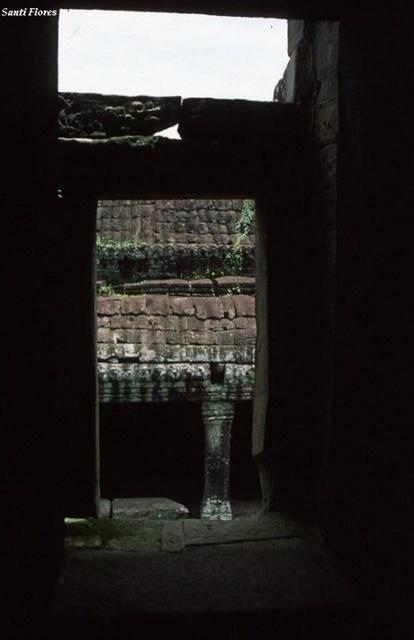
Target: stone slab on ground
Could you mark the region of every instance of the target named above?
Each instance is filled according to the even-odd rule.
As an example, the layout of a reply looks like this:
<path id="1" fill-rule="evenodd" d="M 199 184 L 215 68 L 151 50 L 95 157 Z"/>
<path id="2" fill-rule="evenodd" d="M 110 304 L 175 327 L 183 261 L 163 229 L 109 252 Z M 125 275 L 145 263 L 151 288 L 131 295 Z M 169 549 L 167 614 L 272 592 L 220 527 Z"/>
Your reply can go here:
<path id="1" fill-rule="evenodd" d="M 112 503 L 112 512 L 113 518 L 121 519 L 124 518 L 145 518 L 153 520 L 158 520 L 162 519 L 171 520 L 175 520 L 189 517 L 189 510 L 183 505 L 167 498 L 150 497 L 148 498 L 122 498 L 114 499 Z"/>
<path id="2" fill-rule="evenodd" d="M 160 548 L 161 534 L 162 526 L 160 522 L 149 520 L 140 520 L 138 524 L 135 519 L 125 520 L 115 520 L 111 519 L 106 521 L 107 527 L 105 534 L 103 537 L 105 548 L 118 551 L 149 552 L 159 552 Z"/>
<path id="3" fill-rule="evenodd" d="M 66 546 L 74 548 L 97 548 L 102 547 L 103 543 L 101 536 L 93 534 L 92 535 L 88 535 L 70 536 L 66 538 Z"/>
<path id="4" fill-rule="evenodd" d="M 111 513 L 112 503 L 111 505 L 111 500 L 103 498 L 100 498 L 99 503 L 99 517 L 103 517 L 106 518 L 110 517 Z"/>
<path id="5" fill-rule="evenodd" d="M 146 552 L 159 552 L 160 548 L 162 527 L 161 523 L 150 520 L 141 520 L 138 526 L 135 520 L 130 521 L 112 521 L 114 526 L 112 534 L 105 542 L 105 548 L 112 550 L 119 551 Z"/>
<path id="6" fill-rule="evenodd" d="M 217 522 L 195 519 L 190 519 L 184 522 L 184 532 L 185 546 L 195 546 L 223 544 L 261 540 L 267 540 L 308 536 L 318 534 L 317 529 L 311 525 L 301 522 L 284 514 L 273 513 L 260 518 L 248 518 L 229 521 Z"/>
<path id="7" fill-rule="evenodd" d="M 94 548 L 141 552 L 160 552 L 162 522 L 145 518 L 139 519 L 118 519 L 99 517 L 101 518 L 75 519 L 68 519 L 65 523 L 65 544 L 67 548 L 75 547 Z"/>
<path id="8" fill-rule="evenodd" d="M 174 553 L 180 552 L 187 548 L 238 543 L 251 543 L 255 541 L 296 538 L 315 537 L 319 536 L 319 530 L 311 525 L 298 520 L 284 514 L 272 513 L 260 518 L 252 516 L 250 511 L 250 517 L 240 517 L 228 522 L 196 519 L 173 519 L 146 517 L 125 517 L 125 510 L 122 517 L 89 519 L 68 519 L 66 523 L 66 547 L 100 548 L 113 550 L 141 552 L 158 551 Z M 255 507 L 253 501 L 250 508 Z"/>
<path id="9" fill-rule="evenodd" d="M 164 523 L 161 534 L 161 551 L 175 553 L 183 551 L 185 547 L 183 521 L 176 521 L 174 522 L 168 522 Z"/>

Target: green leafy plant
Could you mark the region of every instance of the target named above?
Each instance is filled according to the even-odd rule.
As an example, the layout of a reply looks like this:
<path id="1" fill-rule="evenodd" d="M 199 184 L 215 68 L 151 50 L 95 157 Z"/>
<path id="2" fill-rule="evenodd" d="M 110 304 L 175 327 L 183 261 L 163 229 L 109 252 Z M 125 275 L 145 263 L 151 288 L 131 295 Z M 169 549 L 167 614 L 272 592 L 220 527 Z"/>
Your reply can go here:
<path id="1" fill-rule="evenodd" d="M 117 259 L 121 257 L 141 258 L 143 249 L 145 248 L 145 244 L 138 245 L 133 241 L 123 241 L 123 242 L 101 236 L 98 235 L 96 241 L 96 255 L 98 262 L 109 260 L 109 261 Z"/>
<path id="2" fill-rule="evenodd" d="M 225 259 L 224 266 L 226 272 L 233 273 L 239 273 L 243 270 L 244 256 L 242 242 L 248 237 L 254 218 L 254 200 L 246 199 L 243 200 L 240 216 L 236 223 L 235 228 L 236 233 L 235 240 L 230 250 L 227 254 Z"/>
<path id="3" fill-rule="evenodd" d="M 115 295 L 115 291 L 113 287 L 110 283 L 98 283 L 96 292 L 98 296 L 113 296 Z"/>

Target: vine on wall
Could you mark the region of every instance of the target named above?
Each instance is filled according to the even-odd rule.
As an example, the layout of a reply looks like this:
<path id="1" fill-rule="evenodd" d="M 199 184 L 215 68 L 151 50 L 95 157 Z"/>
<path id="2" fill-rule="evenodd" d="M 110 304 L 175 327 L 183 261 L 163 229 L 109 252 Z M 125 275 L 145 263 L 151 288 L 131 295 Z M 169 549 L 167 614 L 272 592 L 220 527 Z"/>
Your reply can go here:
<path id="1" fill-rule="evenodd" d="M 243 201 L 239 219 L 237 221 L 235 226 L 236 234 L 235 240 L 231 248 L 226 257 L 224 266 L 226 271 L 232 275 L 241 273 L 244 266 L 244 260 L 243 243 L 247 238 L 250 232 L 254 217 L 254 200 L 246 199 Z"/>

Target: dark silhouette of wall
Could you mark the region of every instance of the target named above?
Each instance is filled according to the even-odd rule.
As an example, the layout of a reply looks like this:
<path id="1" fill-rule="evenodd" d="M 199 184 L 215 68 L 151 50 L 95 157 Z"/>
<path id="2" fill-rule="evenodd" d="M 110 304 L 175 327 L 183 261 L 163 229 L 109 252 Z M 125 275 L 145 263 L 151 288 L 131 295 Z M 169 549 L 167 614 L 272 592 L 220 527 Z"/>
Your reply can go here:
<path id="1" fill-rule="evenodd" d="M 386 16 L 378 11 L 369 24 L 346 22 L 341 25 L 339 59 L 339 117 L 337 277 L 332 446 L 330 461 L 330 498 L 327 516 L 328 531 L 336 549 L 344 554 L 346 564 L 361 581 L 367 593 L 383 602 L 383 616 L 390 615 L 404 603 L 403 566 L 408 547 L 407 490 L 412 478 L 407 449 L 409 424 L 412 419 L 410 396 L 412 361 L 412 313 L 410 264 L 412 260 L 409 208 L 413 193 L 408 149 L 403 140 L 412 127 L 412 118 L 408 104 L 408 78 L 412 77 L 412 54 L 407 47 L 412 22 L 404 15 Z"/>

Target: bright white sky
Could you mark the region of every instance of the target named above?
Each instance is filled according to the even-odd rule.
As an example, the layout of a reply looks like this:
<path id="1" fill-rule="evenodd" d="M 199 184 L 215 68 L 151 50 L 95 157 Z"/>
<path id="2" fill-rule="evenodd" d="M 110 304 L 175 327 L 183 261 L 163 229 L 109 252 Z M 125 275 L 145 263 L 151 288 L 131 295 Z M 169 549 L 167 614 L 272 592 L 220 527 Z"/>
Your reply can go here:
<path id="1" fill-rule="evenodd" d="M 254 100 L 272 100 L 274 87 L 283 74 L 288 61 L 287 50 L 287 21 L 272 19 L 221 17 L 202 15 L 131 12 L 89 11 L 61 10 L 59 22 L 59 91 L 110 93 L 125 95 L 138 95 L 229 98 L 242 98 Z"/>

